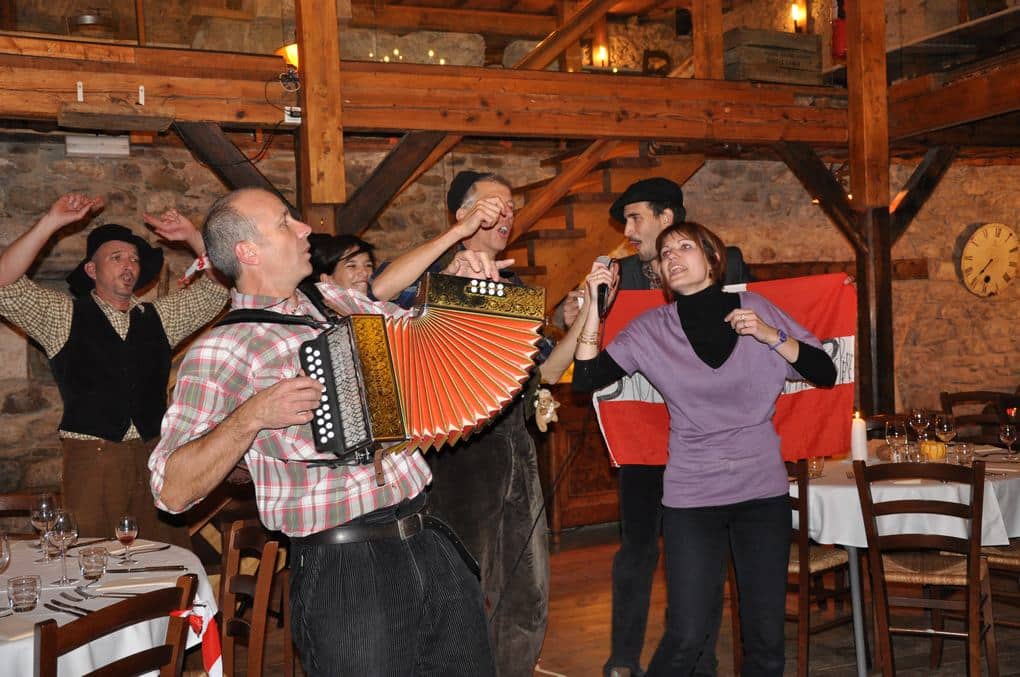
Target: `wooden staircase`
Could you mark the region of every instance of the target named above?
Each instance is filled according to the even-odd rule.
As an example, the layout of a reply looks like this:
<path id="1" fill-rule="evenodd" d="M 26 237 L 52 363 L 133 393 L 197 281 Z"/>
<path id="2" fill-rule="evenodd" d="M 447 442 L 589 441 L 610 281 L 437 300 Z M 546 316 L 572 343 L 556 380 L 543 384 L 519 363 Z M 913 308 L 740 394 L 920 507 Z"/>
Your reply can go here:
<path id="1" fill-rule="evenodd" d="M 541 164 L 557 166 L 558 172 L 554 177 L 516 188 L 513 194 L 525 204 L 518 214 L 515 225 L 515 236 L 508 245 L 504 256 L 517 259 L 514 268 L 527 284 L 546 287 L 547 315 L 584 279 L 596 257 L 609 254 L 625 243 L 622 226 L 611 219 L 608 210 L 613 201 L 634 181 L 655 176 L 664 176 L 682 185 L 703 165 L 704 157 L 699 155 L 656 156 L 648 143 L 621 143 L 612 142 L 610 146 L 581 148 L 570 150 L 547 159 Z"/>

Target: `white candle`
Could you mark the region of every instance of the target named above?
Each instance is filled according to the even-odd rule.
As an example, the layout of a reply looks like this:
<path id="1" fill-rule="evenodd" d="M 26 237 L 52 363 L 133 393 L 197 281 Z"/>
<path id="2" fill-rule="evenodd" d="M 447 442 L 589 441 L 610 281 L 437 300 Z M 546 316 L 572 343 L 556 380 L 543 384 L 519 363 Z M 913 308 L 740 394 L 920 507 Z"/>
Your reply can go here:
<path id="1" fill-rule="evenodd" d="M 853 415 L 851 430 L 851 456 L 854 461 L 859 460 L 866 461 L 868 457 L 866 423 L 859 411 Z"/>

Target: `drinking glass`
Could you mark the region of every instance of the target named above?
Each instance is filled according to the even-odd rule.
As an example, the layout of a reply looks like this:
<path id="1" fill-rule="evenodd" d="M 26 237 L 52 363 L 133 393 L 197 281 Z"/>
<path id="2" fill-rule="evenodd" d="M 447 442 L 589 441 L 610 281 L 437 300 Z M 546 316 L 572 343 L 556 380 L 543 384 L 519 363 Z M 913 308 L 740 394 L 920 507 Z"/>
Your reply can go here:
<path id="1" fill-rule="evenodd" d="M 56 516 L 56 506 L 51 494 L 40 494 L 30 515 L 31 524 L 40 534 L 39 548 L 42 552 L 41 558 L 33 561 L 37 563 L 47 563 L 51 560 L 47 538 L 47 534 Z"/>
<path id="2" fill-rule="evenodd" d="M 39 575 L 28 575 L 9 578 L 7 585 L 7 593 L 10 606 L 15 612 L 28 612 L 34 610 L 38 601 L 41 591 L 41 580 Z"/>
<path id="3" fill-rule="evenodd" d="M 822 477 L 825 463 L 825 457 L 821 456 L 809 457 L 807 463 L 808 477 L 811 479 L 816 479 Z"/>
<path id="4" fill-rule="evenodd" d="M 7 534 L 0 534 L 0 573 L 3 573 L 9 566 L 11 558 L 11 552 Z"/>
<path id="5" fill-rule="evenodd" d="M 124 551 L 119 561 L 120 564 L 131 564 L 138 562 L 130 556 L 130 547 L 137 536 L 138 532 L 138 525 L 136 520 L 133 516 L 125 514 L 119 518 L 115 527 L 115 534 L 118 540 L 124 547 Z"/>
<path id="6" fill-rule="evenodd" d="M 951 442 L 957 435 L 957 431 L 954 418 L 951 414 L 945 413 L 940 413 L 935 416 L 935 433 L 939 440 L 947 444 Z"/>
<path id="7" fill-rule="evenodd" d="M 66 549 L 78 539 L 78 529 L 76 521 L 72 513 L 64 510 L 58 510 L 48 537 L 51 543 L 60 549 L 62 575 L 60 579 L 52 583 L 59 586 L 67 586 L 77 582 L 77 579 L 71 579 L 67 577 L 66 554 Z"/>
<path id="8" fill-rule="evenodd" d="M 1000 441 L 1007 445 L 1007 451 L 1009 455 L 1008 460 L 1012 462 L 1020 462 L 1020 457 L 1013 455 L 1017 452 L 1013 452 L 1012 445 L 1017 441 L 1017 425 L 1009 422 L 1000 424 L 999 431 L 999 437 Z"/>
<path id="9" fill-rule="evenodd" d="M 907 433 L 905 425 L 899 419 L 893 419 L 886 422 L 885 427 L 885 438 L 890 451 L 890 460 L 894 462 L 898 461 L 901 454 L 903 445 L 907 442 Z"/>
<path id="10" fill-rule="evenodd" d="M 973 459 L 973 448 L 971 444 L 967 443 L 959 443 L 955 445 L 957 463 L 962 466 L 970 467 Z"/>
<path id="11" fill-rule="evenodd" d="M 914 432 L 917 440 L 927 439 L 927 431 L 931 423 L 929 413 L 924 409 L 917 408 L 912 410 L 909 421 L 909 425 Z"/>
<path id="12" fill-rule="evenodd" d="M 79 567 L 83 578 L 87 581 L 86 587 L 97 582 L 102 576 L 105 573 L 109 554 L 105 547 L 88 547 L 80 550 L 79 555 Z"/>

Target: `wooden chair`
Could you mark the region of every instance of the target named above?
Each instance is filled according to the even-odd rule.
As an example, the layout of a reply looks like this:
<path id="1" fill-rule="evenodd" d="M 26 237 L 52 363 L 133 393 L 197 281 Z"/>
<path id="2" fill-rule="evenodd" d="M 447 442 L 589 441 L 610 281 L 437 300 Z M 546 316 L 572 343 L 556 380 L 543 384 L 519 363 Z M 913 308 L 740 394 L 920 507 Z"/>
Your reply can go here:
<path id="1" fill-rule="evenodd" d="M 34 508 L 38 497 L 42 491 L 26 491 L 0 494 L 0 518 L 17 517 L 23 517 L 29 519 Z M 24 534 L 12 532 L 9 536 L 16 539 L 35 538 L 34 534 L 27 530 Z M 44 492 L 53 495 L 56 505 L 60 505 L 60 492 Z"/>
<path id="2" fill-rule="evenodd" d="M 932 663 L 938 663 L 943 638 L 966 639 L 967 675 L 980 676 L 980 645 L 983 637 L 989 676 L 998 677 L 998 667 L 988 566 L 980 552 L 985 463 L 978 460 L 969 468 L 937 463 L 893 463 L 868 466 L 862 461 L 854 461 L 854 470 L 867 539 L 872 596 L 876 620 L 875 638 L 878 657 L 884 676 L 890 677 L 896 672 L 891 633 L 932 638 Z M 883 481 L 917 479 L 969 485 L 969 502 L 918 498 L 875 502 L 874 483 Z M 880 533 L 877 520 L 880 516 L 910 515 L 915 524 L 929 521 L 927 516 L 938 515 L 960 520 L 969 536 L 964 538 L 914 532 Z M 901 607 L 930 610 L 930 628 L 891 626 L 890 607 Z M 943 617 L 945 611 L 963 612 L 965 621 L 964 632 L 944 630 Z M 920 586 L 923 596 L 890 597 L 887 585 L 891 583 L 901 587 Z M 963 600 L 932 596 L 931 590 L 962 589 Z"/>
<path id="3" fill-rule="evenodd" d="M 233 675 L 235 671 L 235 651 L 239 643 L 247 644 L 247 676 L 252 677 L 262 674 L 269 604 L 276 568 L 279 543 L 271 538 L 258 521 L 238 520 L 231 525 L 228 534 L 228 545 L 222 581 L 220 607 L 223 614 L 223 666 L 225 675 Z M 241 561 L 246 557 L 258 558 L 258 566 L 254 573 L 242 573 Z M 290 622 L 285 622 L 285 645 L 290 642 Z M 285 621 L 290 620 L 287 613 Z"/>
<path id="4" fill-rule="evenodd" d="M 797 513 L 799 527 L 791 531 L 788 592 L 796 595 L 797 613 L 786 615 L 786 620 L 798 623 L 797 677 L 807 677 L 809 669 L 809 636 L 852 621 L 851 613 L 842 613 L 842 599 L 849 599 L 850 591 L 848 581 L 848 556 L 845 550 L 833 547 L 813 545 L 808 536 L 809 497 L 807 463 L 806 459 L 786 463 L 789 476 L 796 480 L 798 497 L 790 496 L 791 509 Z M 731 614 L 734 642 L 734 674 L 740 674 L 742 666 L 741 633 L 739 619 L 739 604 L 732 566 L 729 572 Z M 830 600 L 837 601 L 834 618 L 812 626 L 809 621 L 812 598 L 822 607 Z M 831 572 L 835 579 L 833 588 L 825 588 L 823 577 Z M 807 566 L 800 565 L 807 561 Z"/>
<path id="5" fill-rule="evenodd" d="M 54 619 L 49 619 L 35 624 L 35 677 L 56 677 L 59 657 L 79 647 L 126 627 L 152 619 L 169 616 L 171 611 L 189 609 L 193 602 L 197 579 L 193 573 L 178 578 L 176 587 L 162 589 L 139 595 L 104 608 L 59 627 Z M 161 677 L 172 677 L 182 674 L 185 644 L 189 625 L 184 617 L 170 617 L 164 644 L 127 656 L 90 673 L 90 677 L 116 677 L 158 670 Z"/>
<path id="6" fill-rule="evenodd" d="M 1007 393 L 992 391 L 966 391 L 953 393 L 942 391 L 939 396 L 943 411 L 953 415 L 958 429 L 957 441 L 994 444 L 998 444 L 998 427 L 1005 415 L 1006 406 L 1015 406 L 1016 396 Z"/>

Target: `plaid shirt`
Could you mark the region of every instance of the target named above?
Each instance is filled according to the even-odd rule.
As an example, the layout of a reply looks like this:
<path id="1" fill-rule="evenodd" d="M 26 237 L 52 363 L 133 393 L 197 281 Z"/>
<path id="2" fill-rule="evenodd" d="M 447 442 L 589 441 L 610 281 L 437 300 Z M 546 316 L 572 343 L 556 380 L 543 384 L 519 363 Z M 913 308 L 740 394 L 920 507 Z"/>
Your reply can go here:
<path id="1" fill-rule="evenodd" d="M 431 471 L 419 452 L 385 455 L 382 462 L 386 484 L 377 485 L 372 464 L 334 467 L 311 466 L 300 460 L 335 460 L 334 456 L 315 451 L 310 425 L 306 424 L 280 429 L 260 431 L 244 457 L 253 479 L 260 516 L 267 527 L 297 538 L 341 525 L 359 516 L 418 495 L 431 480 Z M 161 440 L 149 460 L 151 484 L 158 508 L 168 509 L 159 498 L 164 481 L 167 459 L 181 446 L 209 432 L 249 397 L 281 380 L 301 373 L 297 355 L 301 343 L 314 337 L 319 331 L 310 327 L 263 323 L 241 323 L 212 328 L 190 348 L 180 367 L 173 401 L 163 421 Z M 291 300 L 244 295 L 232 289 L 231 308 L 264 309 L 282 313 L 322 317 L 300 291 Z M 320 284 L 324 297 L 340 312 L 400 314 L 391 304 L 371 301 L 356 292 Z"/>
<path id="2" fill-rule="evenodd" d="M 64 347 L 70 336 L 73 312 L 73 299 L 68 294 L 44 287 L 23 276 L 11 284 L 0 287 L 0 315 L 23 330 L 43 348 L 47 357 L 51 359 Z M 151 306 L 157 314 L 172 348 L 209 322 L 222 310 L 228 299 L 227 289 L 209 277 L 203 276 L 194 284 L 153 300 Z M 100 298 L 93 289 L 91 296 L 122 340 L 126 339 L 130 326 L 131 311 L 143 302 L 132 296 L 128 310 L 121 311 Z M 61 430 L 59 434 L 61 438 L 92 440 L 97 438 L 85 434 Z M 123 439 L 127 440 L 140 438 L 133 421 Z M 143 313 L 147 306 L 142 304 Z"/>

